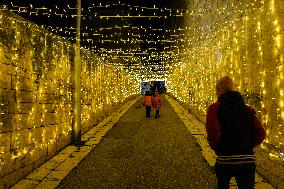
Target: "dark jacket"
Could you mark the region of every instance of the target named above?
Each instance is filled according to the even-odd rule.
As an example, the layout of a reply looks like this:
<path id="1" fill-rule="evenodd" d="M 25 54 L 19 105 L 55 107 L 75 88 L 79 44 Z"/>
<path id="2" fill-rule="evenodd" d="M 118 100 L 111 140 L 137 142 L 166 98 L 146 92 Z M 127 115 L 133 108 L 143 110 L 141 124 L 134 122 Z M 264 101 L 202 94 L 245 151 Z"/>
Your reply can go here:
<path id="1" fill-rule="evenodd" d="M 265 136 L 265 132 L 260 122 L 257 118 L 254 110 L 250 107 L 246 106 L 240 93 L 236 91 L 231 91 L 223 94 L 219 97 L 217 102 L 209 106 L 206 117 L 206 130 L 208 135 L 207 138 L 210 146 L 215 152 L 221 161 L 227 158 L 231 161 L 232 157 L 229 156 L 240 157 L 245 157 L 243 158 L 237 158 L 237 161 L 241 161 L 245 160 L 252 161 L 253 148 L 258 145 L 264 140 Z"/>

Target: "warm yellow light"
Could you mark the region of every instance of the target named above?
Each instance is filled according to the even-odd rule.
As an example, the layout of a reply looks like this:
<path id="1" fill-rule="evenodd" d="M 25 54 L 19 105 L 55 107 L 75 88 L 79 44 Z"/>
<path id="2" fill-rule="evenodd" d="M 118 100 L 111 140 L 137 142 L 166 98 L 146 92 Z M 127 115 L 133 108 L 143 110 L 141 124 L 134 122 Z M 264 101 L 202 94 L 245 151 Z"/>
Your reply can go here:
<path id="1" fill-rule="evenodd" d="M 277 35 L 276 38 L 275 37 L 277 47 L 280 48 L 281 46 L 281 35 Z"/>
<path id="2" fill-rule="evenodd" d="M 284 107 L 284 103 L 283 100 L 280 100 L 280 107 L 283 108 Z"/>
<path id="3" fill-rule="evenodd" d="M 279 24 L 278 23 L 278 20 L 276 20 L 272 23 L 275 25 Z"/>
<path id="4" fill-rule="evenodd" d="M 284 112 L 281 112 L 281 117 L 284 121 Z"/>

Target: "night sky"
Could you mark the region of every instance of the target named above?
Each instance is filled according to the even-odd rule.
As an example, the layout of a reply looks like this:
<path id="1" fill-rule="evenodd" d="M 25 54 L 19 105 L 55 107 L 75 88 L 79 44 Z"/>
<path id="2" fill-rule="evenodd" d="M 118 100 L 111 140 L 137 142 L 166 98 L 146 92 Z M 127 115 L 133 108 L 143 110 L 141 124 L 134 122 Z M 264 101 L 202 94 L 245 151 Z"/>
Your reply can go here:
<path id="1" fill-rule="evenodd" d="M 118 54 L 127 54 L 128 52 L 141 54 L 143 52 L 147 52 L 147 55 L 142 55 L 145 64 L 158 64 L 161 62 L 160 58 L 148 58 L 153 54 L 159 55 L 165 52 L 175 52 L 175 47 L 180 44 L 165 42 L 165 40 L 172 40 L 171 34 L 181 34 L 172 32 L 175 30 L 184 27 L 184 17 L 174 17 L 176 9 L 186 11 L 186 5 L 185 0 L 120 0 L 82 0 L 81 37 L 81 46 L 89 49 L 98 54 L 103 54 L 108 52 L 107 56 L 111 57 L 110 51 L 114 51 Z M 72 43 L 75 43 L 76 25 L 76 8 L 77 0 L 68 1 L 64 0 L 1 0 L 3 6 L 4 5 L 14 13 L 19 15 L 39 25 L 44 25 L 45 28 L 67 39 Z M 126 15 L 137 16 L 134 18 L 102 18 L 99 16 L 114 16 L 117 15 Z M 153 15 L 162 16 L 158 18 L 154 18 L 146 17 Z M 25 7 L 26 11 L 19 12 L 20 7 Z M 38 9 L 45 6 L 48 9 Z M 138 17 L 139 14 L 145 17 Z M 154 7 L 159 9 L 150 9 Z M 63 16 L 58 16 L 59 13 Z"/>

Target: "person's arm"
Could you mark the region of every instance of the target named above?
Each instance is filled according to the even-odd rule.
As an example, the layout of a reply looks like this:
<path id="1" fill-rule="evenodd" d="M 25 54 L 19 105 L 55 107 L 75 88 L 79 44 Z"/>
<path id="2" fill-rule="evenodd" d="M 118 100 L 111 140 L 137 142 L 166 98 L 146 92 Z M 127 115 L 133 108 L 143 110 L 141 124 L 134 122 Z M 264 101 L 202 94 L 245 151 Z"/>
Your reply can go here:
<path id="1" fill-rule="evenodd" d="M 253 108 L 249 107 L 250 111 L 252 112 L 253 124 L 253 147 L 255 147 L 259 145 L 264 141 L 266 134 L 266 133 L 261 123 L 257 117 L 256 114 L 255 110 Z"/>
<path id="2" fill-rule="evenodd" d="M 207 108 L 206 120 L 206 124 L 207 140 L 211 149 L 215 151 L 218 143 L 219 143 L 221 135 L 221 128 L 218 120 L 217 113 L 217 109 L 218 105 L 219 104 L 215 103 L 211 105 L 210 105 L 208 109 Z"/>

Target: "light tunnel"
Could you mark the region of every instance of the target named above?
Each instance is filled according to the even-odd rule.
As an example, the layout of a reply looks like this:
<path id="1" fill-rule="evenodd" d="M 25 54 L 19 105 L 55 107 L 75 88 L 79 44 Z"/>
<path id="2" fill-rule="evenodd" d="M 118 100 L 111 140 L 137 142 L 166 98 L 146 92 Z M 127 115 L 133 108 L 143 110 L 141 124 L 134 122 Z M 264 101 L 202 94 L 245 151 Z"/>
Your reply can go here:
<path id="1" fill-rule="evenodd" d="M 180 12 L 176 11 L 175 16 L 184 16 L 184 26 L 170 32 L 179 39 L 170 38 L 159 42 L 173 43 L 170 53 L 154 54 L 141 58 L 139 53 L 131 55 L 131 50 L 123 52 L 126 57 L 130 54 L 125 63 L 118 52 L 105 52 L 106 56 L 101 56 L 82 46 L 80 50 L 81 66 L 81 129 L 83 134 L 123 104 L 141 94 L 141 83 L 148 81 L 163 81 L 169 95 L 173 97 L 190 110 L 199 120 L 203 121 L 208 106 L 216 100 L 215 89 L 216 81 L 221 77 L 227 75 L 231 76 L 236 84 L 238 89 L 243 95 L 246 103 L 255 109 L 265 128 L 267 136 L 265 141 L 257 151 L 259 171 L 264 175 L 278 175 L 269 180 L 276 186 L 283 184 L 284 138 L 284 53 L 283 48 L 284 2 L 280 0 L 272 0 L 222 1 L 213 0 L 209 1 L 187 1 L 187 11 Z M 0 179 L 6 175 L 21 169 L 25 165 L 50 157 L 72 141 L 72 125 L 74 121 L 74 53 L 75 45 L 66 39 L 12 13 L 3 7 L 0 11 L 0 114 Z M 150 66 L 144 62 L 145 57 L 162 62 Z M 137 52 L 139 42 L 137 38 L 128 38 Z M 99 19 L 110 19 L 105 16 Z M 123 40 L 116 43 L 125 43 Z M 154 42 L 149 39 L 148 43 Z M 158 15 L 153 15 L 153 19 Z"/>

